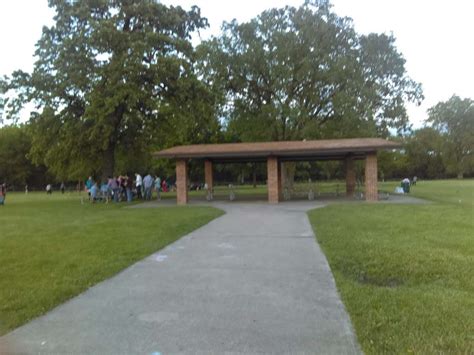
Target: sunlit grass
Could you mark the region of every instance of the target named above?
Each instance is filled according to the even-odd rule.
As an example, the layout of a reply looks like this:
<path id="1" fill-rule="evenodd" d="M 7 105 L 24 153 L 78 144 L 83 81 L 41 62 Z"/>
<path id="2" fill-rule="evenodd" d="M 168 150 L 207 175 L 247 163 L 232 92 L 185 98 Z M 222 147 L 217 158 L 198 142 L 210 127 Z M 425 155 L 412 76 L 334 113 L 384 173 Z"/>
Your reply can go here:
<path id="1" fill-rule="evenodd" d="M 148 255 L 156 251 L 223 213 L 219 210 L 209 207 L 172 207 L 153 209 L 136 209 L 124 208 L 126 204 L 90 204 L 87 200 L 82 204 L 80 195 L 76 193 L 62 195 L 54 192 L 52 196 L 41 193 L 31 193 L 27 196 L 19 193 L 8 193 L 6 200 L 6 206 L 0 206 L 0 334 L 12 329 L 45 312 Z"/>
<path id="2" fill-rule="evenodd" d="M 412 188 L 411 195 L 430 199 L 438 202 L 426 205 L 338 204 L 311 211 L 309 215 L 319 241 L 328 259 L 344 302 L 349 312 L 359 340 L 365 353 L 474 353 L 474 277 L 472 272 L 474 263 L 474 180 L 453 180 L 448 181 L 422 181 Z M 381 185 L 391 189 L 399 183 L 394 182 Z"/>
<path id="3" fill-rule="evenodd" d="M 437 180 L 419 181 L 416 185 L 411 187 L 410 194 L 409 195 L 443 203 L 448 203 L 465 206 L 472 209 L 474 205 L 474 179 L 463 179 L 465 180 L 456 179 L 452 180 Z M 396 186 L 400 186 L 400 181 L 389 181 L 391 182 L 379 183 L 379 188 L 391 192 L 393 192 Z"/>

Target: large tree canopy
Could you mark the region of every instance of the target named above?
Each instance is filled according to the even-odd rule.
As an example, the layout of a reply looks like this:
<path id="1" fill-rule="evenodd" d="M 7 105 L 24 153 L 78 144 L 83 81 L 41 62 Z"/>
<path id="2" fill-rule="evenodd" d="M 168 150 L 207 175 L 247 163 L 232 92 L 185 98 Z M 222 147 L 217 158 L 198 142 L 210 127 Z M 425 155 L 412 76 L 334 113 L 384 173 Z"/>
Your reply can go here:
<path id="1" fill-rule="evenodd" d="M 18 126 L 8 126 L 6 127 L 0 128 L 0 184 L 6 182 L 9 184 L 25 184 L 32 166 L 27 157 L 30 147 L 30 142 L 26 134 L 24 127 Z"/>
<path id="2" fill-rule="evenodd" d="M 4 182 L 7 183 L 9 189 L 13 187 L 23 189 L 25 184 L 29 184 L 30 188 L 35 187 L 42 187 L 51 182 L 51 177 L 46 174 L 46 170 L 44 166 L 37 166 L 33 165 L 30 159 L 29 154 L 31 147 L 31 139 L 27 125 L 10 125 L 0 128 L 0 184 Z"/>
<path id="3" fill-rule="evenodd" d="M 36 109 L 31 118 L 31 125 L 34 132 L 31 155 L 38 162 L 44 162 L 58 177 L 73 178 L 91 172 L 113 174 L 117 157 L 125 159 L 150 151 L 150 144 L 171 135 L 175 141 L 186 143 L 191 139 L 195 142 L 210 140 L 217 127 L 213 107 L 214 98 L 204 85 L 195 77 L 193 68 L 194 50 L 190 42 L 190 35 L 194 31 L 207 26 L 207 21 L 196 6 L 187 11 L 179 7 L 167 7 L 154 0 L 92 0 L 82 1 L 50 0 L 48 4 L 56 10 L 55 23 L 50 29 L 45 26 L 35 54 L 37 59 L 32 75 L 20 71 L 13 73 L 12 78 L 3 82 L 3 92 L 15 91 L 17 96 L 12 98 L 10 93 L 3 96 L 10 99 L 5 106 L 7 117 L 14 117 L 25 102 L 34 101 Z"/>
<path id="4" fill-rule="evenodd" d="M 404 154 L 407 158 L 406 165 L 406 169 L 410 172 L 412 176 L 417 176 L 423 178 L 442 178 L 446 176 L 446 169 L 443 160 L 443 146 L 445 141 L 438 131 L 430 127 L 425 127 L 415 131 L 405 139 L 405 150 Z"/>
<path id="5" fill-rule="evenodd" d="M 381 135 L 387 135 L 390 127 L 402 130 L 407 129 L 408 121 L 405 106 L 406 101 L 418 102 L 422 99 L 421 86 L 407 76 L 404 59 L 397 50 L 392 36 L 381 34 L 360 35 L 356 33 L 350 19 L 340 17 L 331 11 L 327 1 L 308 1 L 299 8 L 289 7 L 267 10 L 249 22 L 240 24 L 234 21 L 224 24 L 222 35 L 202 44 L 199 49 L 201 75 L 216 91 L 223 90 L 222 114 L 228 125 L 229 131 L 243 140 L 287 140 L 307 138 L 320 138 Z"/>
<path id="6" fill-rule="evenodd" d="M 426 123 L 431 123 L 435 129 L 439 131 L 444 138 L 443 143 L 443 160 L 449 173 L 455 173 L 460 179 L 465 174 L 474 171 L 474 101 L 468 98 L 462 99 L 455 95 L 445 102 L 440 102 L 428 110 L 429 117 Z"/>

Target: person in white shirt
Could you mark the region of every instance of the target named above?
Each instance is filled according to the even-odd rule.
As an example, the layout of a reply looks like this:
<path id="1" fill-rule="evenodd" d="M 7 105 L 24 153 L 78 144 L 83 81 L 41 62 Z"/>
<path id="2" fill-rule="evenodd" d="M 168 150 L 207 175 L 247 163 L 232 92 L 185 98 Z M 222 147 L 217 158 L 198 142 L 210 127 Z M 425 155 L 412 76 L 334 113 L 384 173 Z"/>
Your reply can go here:
<path id="1" fill-rule="evenodd" d="M 136 181 L 135 179 L 137 193 L 137 197 L 138 199 L 142 199 L 142 190 L 143 180 L 140 174 L 136 173 L 135 172 Z"/>

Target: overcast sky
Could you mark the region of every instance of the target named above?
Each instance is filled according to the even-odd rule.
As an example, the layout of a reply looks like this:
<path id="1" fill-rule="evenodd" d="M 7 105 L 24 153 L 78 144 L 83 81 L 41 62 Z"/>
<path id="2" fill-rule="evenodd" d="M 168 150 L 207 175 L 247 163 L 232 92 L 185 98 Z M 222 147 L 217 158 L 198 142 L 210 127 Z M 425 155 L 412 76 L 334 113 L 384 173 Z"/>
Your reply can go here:
<path id="1" fill-rule="evenodd" d="M 474 11 L 474 1 L 470 0 L 375 0 L 333 0 L 334 10 L 339 15 L 353 18 L 356 31 L 362 33 L 378 32 L 393 33 L 397 40 L 397 47 L 404 55 L 408 72 L 413 79 L 422 83 L 424 92 L 426 98 L 421 107 L 408 106 L 410 121 L 417 127 L 421 126 L 423 120 L 427 117 L 425 110 L 440 101 L 445 101 L 453 94 L 474 99 L 474 22 L 472 18 Z M 47 0 L 0 0 L 0 75 L 10 74 L 14 69 L 32 70 L 34 46 L 40 36 L 43 25 L 51 25 L 53 13 L 47 6 Z M 210 29 L 200 33 L 203 39 L 218 34 L 222 21 L 229 21 L 235 18 L 240 22 L 247 21 L 268 8 L 288 5 L 299 6 L 304 0 L 241 0 L 237 1 L 217 0 L 178 0 L 174 1 L 162 0 L 167 4 L 180 5 L 187 9 L 192 5 L 199 5 L 203 15 L 209 19 Z"/>

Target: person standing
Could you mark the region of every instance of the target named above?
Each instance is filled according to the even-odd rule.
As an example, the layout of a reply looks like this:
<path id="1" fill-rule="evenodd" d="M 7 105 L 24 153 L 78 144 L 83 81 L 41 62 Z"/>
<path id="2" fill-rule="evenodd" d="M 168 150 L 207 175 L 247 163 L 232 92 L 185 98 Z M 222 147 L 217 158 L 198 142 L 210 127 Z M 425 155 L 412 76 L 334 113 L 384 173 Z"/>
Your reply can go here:
<path id="1" fill-rule="evenodd" d="M 91 188 L 90 189 L 90 199 L 91 203 L 95 203 L 98 197 L 99 187 L 98 189 L 97 183 L 94 182 Z"/>
<path id="2" fill-rule="evenodd" d="M 64 194 L 65 192 L 65 186 L 64 182 L 61 182 L 60 189 L 61 193 Z"/>
<path id="3" fill-rule="evenodd" d="M 46 193 L 50 195 L 52 194 L 52 186 L 51 184 L 47 184 L 46 189 Z"/>
<path id="4" fill-rule="evenodd" d="M 132 202 L 132 183 L 131 179 L 129 179 L 128 175 L 126 175 L 122 177 L 123 186 L 124 186 L 127 200 L 127 204 L 128 203 Z"/>
<path id="5" fill-rule="evenodd" d="M 105 180 L 101 183 L 100 188 L 100 198 L 98 199 L 102 200 L 102 202 L 108 203 L 110 199 L 111 191 L 112 191 L 109 186 L 108 183 L 108 179 L 106 182 Z"/>
<path id="6" fill-rule="evenodd" d="M 92 176 L 89 176 L 89 177 L 85 183 L 86 190 L 88 194 L 90 200 L 91 195 L 90 191 L 93 185 L 94 185 L 94 180 L 93 182 Z"/>
<path id="7" fill-rule="evenodd" d="M 137 173 L 135 173 L 136 180 L 135 183 L 136 188 L 137 192 L 137 197 L 138 199 L 142 199 L 142 192 L 143 180 L 141 175 Z"/>
<path id="8" fill-rule="evenodd" d="M 155 185 L 155 189 L 157 193 L 157 200 L 161 200 L 161 179 L 158 175 L 157 177 L 156 175 L 154 185 Z"/>
<path id="9" fill-rule="evenodd" d="M 0 185 L 0 205 L 4 205 L 6 196 L 6 183 L 4 183 Z"/>
<path id="10" fill-rule="evenodd" d="M 120 174 L 117 178 L 118 192 L 118 202 L 125 201 L 127 200 L 126 192 L 124 184 L 124 177 L 121 175 Z"/>
<path id="11" fill-rule="evenodd" d="M 411 183 L 409 179 L 408 178 L 404 178 L 402 181 L 402 184 L 401 184 L 403 188 L 404 192 L 405 193 L 409 193 L 410 191 L 410 187 Z"/>
<path id="12" fill-rule="evenodd" d="M 152 196 L 152 192 L 153 184 L 154 181 L 152 176 L 148 173 L 143 180 L 143 184 L 145 191 L 145 200 L 151 200 Z"/>
<path id="13" fill-rule="evenodd" d="M 117 181 L 117 178 L 110 176 L 109 175 L 108 182 L 108 186 L 113 195 L 114 202 L 119 202 L 119 185 Z"/>

